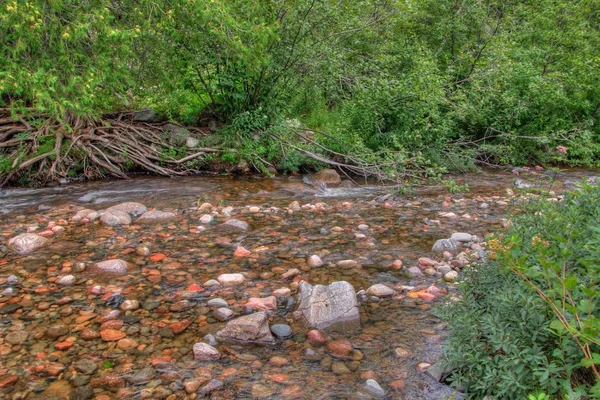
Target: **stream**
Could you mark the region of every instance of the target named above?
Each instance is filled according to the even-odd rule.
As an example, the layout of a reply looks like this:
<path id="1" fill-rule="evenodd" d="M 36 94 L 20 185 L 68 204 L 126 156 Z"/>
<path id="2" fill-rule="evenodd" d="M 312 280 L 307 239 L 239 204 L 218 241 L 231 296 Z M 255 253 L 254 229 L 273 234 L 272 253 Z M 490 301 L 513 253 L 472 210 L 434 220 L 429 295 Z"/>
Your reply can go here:
<path id="1" fill-rule="evenodd" d="M 449 194 L 444 186 L 424 186 L 401 192 L 396 188 L 357 180 L 358 187 L 312 190 L 299 176 L 267 178 L 261 176 L 160 178 L 140 176 L 130 180 L 76 183 L 42 189 L 5 189 L 0 192 L 0 398 L 11 399 L 346 399 L 433 399 L 462 398 L 460 393 L 434 379 L 446 333 L 431 308 L 443 301 L 455 301 L 456 284 L 439 274 L 439 261 L 459 272 L 464 265 L 450 264 L 450 257 L 431 252 L 433 243 L 461 231 L 477 237 L 471 249 L 485 249 L 485 235 L 499 230 L 522 199 L 522 189 L 551 189 L 555 199 L 584 179 L 594 178 L 598 171 L 568 170 L 555 173 L 524 171 L 518 173 L 492 171 L 451 177 L 457 184 L 469 186 L 466 193 Z M 347 280 L 358 293 L 380 283 L 395 291 L 392 296 L 358 295 L 359 329 L 321 332 L 322 342 L 296 314 L 300 281 L 324 285 Z M 201 361 L 194 353 L 194 343 L 214 340 L 213 335 L 234 319 L 258 311 L 249 298 L 259 299 L 271 325 L 282 324 L 292 329 L 292 335 L 269 346 L 234 343 L 212 343 L 218 354 L 212 361 Z M 147 209 L 173 213 L 157 219 L 110 226 L 92 216 L 72 219 L 82 209 L 97 211 L 125 202 L 142 203 Z M 43 246 L 26 254 L 16 254 L 8 240 L 26 232 L 48 238 Z M 124 260 L 128 265 L 126 273 L 98 269 L 94 264 L 111 259 Z M 243 282 L 224 284 L 223 274 L 243 274 Z M 222 225 L 231 218 L 249 224 L 245 230 Z M 314 267 L 308 260 L 315 254 L 324 264 Z M 409 268 L 418 266 L 423 273 L 411 273 Z"/>

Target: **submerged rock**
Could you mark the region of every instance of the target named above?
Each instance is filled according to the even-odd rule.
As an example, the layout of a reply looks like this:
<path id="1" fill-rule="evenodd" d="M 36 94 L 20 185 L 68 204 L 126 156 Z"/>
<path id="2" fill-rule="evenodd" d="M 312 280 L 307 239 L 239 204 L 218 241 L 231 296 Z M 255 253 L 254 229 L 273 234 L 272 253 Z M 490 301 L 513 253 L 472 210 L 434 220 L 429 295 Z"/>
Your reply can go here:
<path id="1" fill-rule="evenodd" d="M 123 211 L 115 209 L 112 210 L 108 209 L 101 215 L 100 219 L 103 223 L 110 226 L 127 225 L 131 224 L 131 218 L 129 214 Z"/>
<path id="2" fill-rule="evenodd" d="M 93 266 L 98 272 L 108 273 L 123 274 L 128 272 L 130 267 L 129 263 L 123 260 L 117 259 L 111 259 L 113 260 L 108 260 L 97 263 Z"/>
<path id="3" fill-rule="evenodd" d="M 460 242 L 454 239 L 441 239 L 436 241 L 432 247 L 432 251 L 438 253 L 442 253 L 446 252 L 454 253 L 458 251 L 461 246 Z"/>
<path id="4" fill-rule="evenodd" d="M 216 336 L 217 340 L 228 342 L 241 343 L 251 343 L 265 345 L 273 344 L 274 340 L 269 327 L 267 315 L 265 312 L 258 312 L 252 314 L 240 317 L 233 320 L 228 323 L 225 328 L 217 332 Z"/>
<path id="5" fill-rule="evenodd" d="M 12 238 L 8 241 L 8 247 L 13 251 L 21 255 L 25 255 L 30 253 L 44 246 L 48 241 L 48 239 L 44 237 L 37 234 L 31 233 L 26 233 L 18 235 Z"/>
<path id="6" fill-rule="evenodd" d="M 220 354 L 218 350 L 212 346 L 203 342 L 199 342 L 193 345 L 193 351 L 195 360 L 200 361 L 214 361 L 219 360 Z"/>
<path id="7" fill-rule="evenodd" d="M 157 211 L 147 211 L 139 217 L 136 221 L 137 222 L 146 222 L 161 221 L 169 219 L 175 217 L 175 214 L 171 212 Z"/>
<path id="8" fill-rule="evenodd" d="M 299 306 L 298 310 L 301 314 L 306 324 L 310 327 L 318 329 L 323 329 L 328 328 L 332 330 L 336 330 L 340 329 L 344 330 L 357 328 L 360 324 L 360 317 L 354 288 L 351 284 L 345 281 L 332 282 L 329 286 L 317 285 L 313 286 L 303 280 L 299 286 Z"/>
<path id="9" fill-rule="evenodd" d="M 115 211 L 115 210 L 124 212 L 132 216 L 132 217 L 136 217 L 141 215 L 147 212 L 147 207 L 141 203 L 133 202 L 124 202 L 108 208 L 107 207 L 106 211 Z"/>
<path id="10" fill-rule="evenodd" d="M 239 220 L 235 219 L 231 219 L 222 224 L 222 226 L 228 228 L 232 228 L 240 230 L 245 231 L 249 230 L 249 224 L 244 221 Z"/>

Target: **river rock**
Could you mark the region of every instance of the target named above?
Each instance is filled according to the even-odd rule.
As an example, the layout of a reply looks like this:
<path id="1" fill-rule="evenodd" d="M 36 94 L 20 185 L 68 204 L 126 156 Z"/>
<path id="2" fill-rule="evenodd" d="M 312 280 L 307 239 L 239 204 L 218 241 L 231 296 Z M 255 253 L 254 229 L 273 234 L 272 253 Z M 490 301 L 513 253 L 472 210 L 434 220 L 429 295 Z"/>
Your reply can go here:
<path id="1" fill-rule="evenodd" d="M 360 326 L 360 317 L 354 288 L 351 284 L 345 281 L 332 282 L 329 286 L 317 285 L 313 286 L 303 280 L 299 286 L 299 306 L 298 310 L 301 314 L 306 324 L 310 327 L 321 329 L 329 328 L 333 330 L 340 329 L 352 329 Z"/>
<path id="2" fill-rule="evenodd" d="M 102 215 L 100 219 L 103 223 L 110 226 L 127 225 L 131 224 L 131 218 L 129 214 L 123 211 L 115 209 L 111 210 L 107 209 Z"/>
<path id="3" fill-rule="evenodd" d="M 86 219 L 90 221 L 92 221 L 98 218 L 99 216 L 98 212 L 94 210 L 88 209 L 84 209 L 79 211 L 71 218 L 72 221 L 77 222 L 82 221 L 80 220 Z"/>
<path id="4" fill-rule="evenodd" d="M 253 310 L 277 310 L 277 301 L 275 296 L 270 296 L 265 298 L 250 298 L 247 303 L 246 307 Z"/>
<path id="5" fill-rule="evenodd" d="M 209 214 L 205 214 L 200 217 L 199 222 L 202 224 L 209 224 L 213 221 L 213 217 Z"/>
<path id="6" fill-rule="evenodd" d="M 25 233 L 19 235 L 12 238 L 8 241 L 8 247 L 13 251 L 21 255 L 25 255 L 30 253 L 44 246 L 48 241 L 48 239 L 44 237 L 34 233 Z"/>
<path id="7" fill-rule="evenodd" d="M 141 215 L 136 221 L 137 222 L 145 222 L 162 221 L 170 219 L 176 216 L 175 215 L 175 214 L 171 212 L 167 212 L 154 210 L 155 211 L 148 211 Z"/>
<path id="8" fill-rule="evenodd" d="M 193 350 L 194 357 L 196 361 L 215 361 L 220 359 L 220 353 L 217 349 L 210 345 L 206 343 L 202 342 L 194 343 Z"/>
<path id="9" fill-rule="evenodd" d="M 451 239 L 461 242 L 468 242 L 472 241 L 473 236 L 471 234 L 462 232 L 456 232 L 451 235 Z"/>
<path id="10" fill-rule="evenodd" d="M 293 336 L 293 332 L 291 327 L 289 325 L 285 324 L 275 324 L 270 327 L 271 331 L 277 338 L 282 340 L 287 339 Z"/>
<path id="11" fill-rule="evenodd" d="M 223 308 L 223 307 L 227 308 L 229 306 L 227 302 L 223 299 L 219 298 L 213 298 L 208 301 L 207 304 L 210 307 Z"/>
<path id="12" fill-rule="evenodd" d="M 218 320 L 220 321 L 224 321 L 228 320 L 232 318 L 234 314 L 234 312 L 228 308 L 224 307 L 216 309 L 213 313 L 213 317 Z"/>
<path id="13" fill-rule="evenodd" d="M 229 227 L 240 230 L 245 231 L 249 230 L 249 224 L 243 221 L 236 219 L 231 219 L 222 224 L 222 226 L 227 227 Z"/>
<path id="14" fill-rule="evenodd" d="M 385 390 L 380 386 L 378 382 L 373 379 L 367 379 L 364 388 L 367 391 L 378 397 L 382 397 L 385 396 Z"/>
<path id="15" fill-rule="evenodd" d="M 389 297 L 393 296 L 396 292 L 392 289 L 382 284 L 375 284 L 368 288 L 366 292 L 367 295 L 379 297 Z"/>
<path id="16" fill-rule="evenodd" d="M 22 331 L 17 331 L 8 333 L 5 338 L 5 341 L 10 344 L 15 345 L 20 345 L 26 341 L 29 335 L 26 331 L 20 330 Z"/>
<path id="17" fill-rule="evenodd" d="M 228 322 L 225 328 L 217 332 L 216 337 L 220 341 L 239 343 L 251 343 L 265 345 L 274 344 L 274 339 L 269 328 L 268 319 L 265 312 L 258 312 L 252 314 L 240 317 Z"/>
<path id="18" fill-rule="evenodd" d="M 122 274 L 127 273 L 130 267 L 129 263 L 123 260 L 117 259 L 111 259 L 113 260 L 108 260 L 100 262 L 95 264 L 95 268 L 100 272 L 109 273 Z"/>
<path id="19" fill-rule="evenodd" d="M 136 217 L 141 215 L 147 212 L 147 207 L 141 203 L 133 202 L 124 202 L 108 208 L 107 207 L 106 211 L 113 211 L 115 210 L 124 212 L 132 216 L 132 217 Z"/>
<path id="20" fill-rule="evenodd" d="M 451 252 L 449 253 L 454 253 L 460 249 L 461 245 L 457 240 L 453 239 L 441 239 L 436 241 L 432 247 L 432 251 L 438 253 L 442 253 L 446 251 Z"/>
<path id="21" fill-rule="evenodd" d="M 76 278 L 72 275 L 67 275 L 62 277 L 58 280 L 58 284 L 64 286 L 68 286 L 72 285 L 76 282 Z"/>
<path id="22" fill-rule="evenodd" d="M 221 274 L 217 279 L 220 284 L 224 286 L 233 286 L 241 284 L 245 281 L 245 279 L 244 275 L 237 273 L 233 273 L 235 274 Z"/>
<path id="23" fill-rule="evenodd" d="M 316 255 L 312 255 L 308 258 L 307 262 L 308 266 L 312 268 L 313 267 L 319 267 L 323 265 L 324 264 L 320 257 Z"/>
<path id="24" fill-rule="evenodd" d="M 457 280 L 458 276 L 458 272 L 454 271 L 448 271 L 444 276 L 444 281 L 451 283 L 455 282 Z"/>
<path id="25" fill-rule="evenodd" d="M 92 375 L 98 368 L 98 366 L 92 361 L 88 359 L 82 359 L 74 363 L 74 365 L 75 369 L 85 375 Z"/>

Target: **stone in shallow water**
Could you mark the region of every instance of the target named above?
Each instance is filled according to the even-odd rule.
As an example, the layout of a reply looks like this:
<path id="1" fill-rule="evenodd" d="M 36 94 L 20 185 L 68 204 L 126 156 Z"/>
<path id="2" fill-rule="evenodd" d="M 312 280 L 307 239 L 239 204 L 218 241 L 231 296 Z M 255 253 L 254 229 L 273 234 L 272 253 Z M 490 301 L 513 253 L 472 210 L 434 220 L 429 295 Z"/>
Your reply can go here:
<path id="1" fill-rule="evenodd" d="M 249 224 L 243 221 L 235 219 L 231 219 L 222 224 L 222 226 L 226 227 L 230 227 L 232 228 L 241 230 L 246 231 L 249 229 Z"/>
<path id="2" fill-rule="evenodd" d="M 200 342 L 193 345 L 193 351 L 195 360 L 200 361 L 214 361 L 219 360 L 220 354 L 218 350 L 212 346 L 206 343 Z"/>
<path id="3" fill-rule="evenodd" d="M 285 339 L 289 338 L 293 336 L 293 332 L 290 326 L 286 324 L 275 324 L 271 326 L 271 331 L 277 338 L 282 340 Z"/>
<path id="4" fill-rule="evenodd" d="M 123 260 L 117 259 L 108 260 L 97 263 L 94 266 L 97 271 L 107 273 L 124 274 L 128 272 L 130 265 L 129 263 Z"/>
<path id="5" fill-rule="evenodd" d="M 438 253 L 442 253 L 447 251 L 451 253 L 457 252 L 460 248 L 461 244 L 457 240 L 451 239 L 441 239 L 436 241 L 432 247 L 432 251 Z"/>
<path id="6" fill-rule="evenodd" d="M 385 396 L 385 390 L 380 386 L 378 382 L 372 379 L 367 379 L 367 380 L 364 387 L 367 391 L 375 395 L 376 396 L 381 397 Z"/>
<path id="7" fill-rule="evenodd" d="M 472 235 L 468 233 L 460 232 L 456 232 L 451 235 L 451 239 L 454 240 L 461 242 L 468 242 L 472 241 Z"/>
<path id="8" fill-rule="evenodd" d="M 30 253 L 45 245 L 49 241 L 45 237 L 32 233 L 24 233 L 26 234 L 21 234 L 12 238 L 8 242 L 8 247 L 13 251 L 21 255 L 25 255 Z"/>
<path id="9" fill-rule="evenodd" d="M 14 345 L 19 345 L 25 342 L 27 339 L 29 335 L 26 331 L 18 331 L 14 332 L 11 332 L 5 336 L 5 341 L 8 343 Z"/>
<path id="10" fill-rule="evenodd" d="M 360 317 L 354 288 L 351 284 L 345 281 L 334 282 L 328 286 L 318 285 L 313 286 L 303 280 L 299 286 L 299 306 L 298 311 L 301 312 L 303 319 L 308 326 L 319 329 L 323 329 L 328 328 L 332 330 L 349 330 L 354 329 L 360 326 Z"/>
<path id="11" fill-rule="evenodd" d="M 134 217 L 139 216 L 143 214 L 147 211 L 147 207 L 141 203 L 133 202 L 124 202 L 108 208 L 107 207 L 106 211 L 111 211 L 115 210 L 119 211 L 124 212 Z"/>
<path id="12" fill-rule="evenodd" d="M 170 219 L 176 216 L 175 215 L 175 214 L 171 212 L 157 211 L 147 211 L 136 220 L 136 222 L 145 222 L 162 221 Z"/>
<path id="13" fill-rule="evenodd" d="M 207 303 L 208 306 L 213 307 L 221 308 L 223 307 L 227 307 L 229 306 L 227 302 L 223 299 L 219 298 L 212 298 L 214 299 L 210 299 Z"/>
<path id="14" fill-rule="evenodd" d="M 366 292 L 367 295 L 371 296 L 384 297 L 388 297 L 393 296 L 396 292 L 392 289 L 382 284 L 375 284 L 368 288 Z"/>
<path id="15" fill-rule="evenodd" d="M 220 321 L 224 321 L 228 320 L 232 318 L 234 314 L 234 312 L 228 308 L 224 307 L 218 309 L 213 312 L 213 317 L 218 320 Z"/>
<path id="16" fill-rule="evenodd" d="M 224 274 L 220 275 L 217 279 L 220 284 L 226 286 L 238 285 L 244 282 L 245 278 L 242 274 L 236 273 L 232 274 Z"/>
<path id="17" fill-rule="evenodd" d="M 312 255 L 308 258 L 307 262 L 308 266 L 313 267 L 319 267 L 323 265 L 324 264 L 320 257 L 316 255 Z"/>
<path id="18" fill-rule="evenodd" d="M 274 344 L 274 339 L 269 328 L 267 316 L 265 312 L 258 312 L 256 313 L 240 317 L 233 320 L 228 323 L 225 328 L 217 332 L 216 336 L 217 340 L 228 342 L 241 343 L 270 344 Z"/>
<path id="19" fill-rule="evenodd" d="M 256 298 L 252 297 L 247 301 L 246 307 L 253 310 L 277 310 L 277 301 L 275 296 L 270 296 L 265 298 Z"/>
<path id="20" fill-rule="evenodd" d="M 110 226 L 127 225 L 131 224 L 131 218 L 128 213 L 118 210 L 111 210 L 107 209 L 102 215 L 100 219 L 103 223 Z"/>

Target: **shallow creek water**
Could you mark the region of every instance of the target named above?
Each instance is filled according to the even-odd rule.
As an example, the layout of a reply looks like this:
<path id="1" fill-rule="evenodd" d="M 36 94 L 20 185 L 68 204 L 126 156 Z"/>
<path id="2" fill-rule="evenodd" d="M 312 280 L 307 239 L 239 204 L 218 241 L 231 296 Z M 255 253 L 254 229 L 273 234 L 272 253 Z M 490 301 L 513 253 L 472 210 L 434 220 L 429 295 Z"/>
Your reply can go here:
<path id="1" fill-rule="evenodd" d="M 409 197 L 380 198 L 391 190 L 378 184 L 316 192 L 302 184 L 299 177 L 264 178 L 260 177 L 192 177 L 173 179 L 141 177 L 128 181 L 95 182 L 40 189 L 7 189 L 0 194 L 0 247 L 0 398 L 65 399 L 161 398 L 268 399 L 444 399 L 454 392 L 417 367 L 421 363 L 438 363 L 445 335 L 444 328 L 430 308 L 451 297 L 455 287 L 434 276 L 409 277 L 405 269 L 416 265 L 420 257 L 434 257 L 430 248 L 435 241 L 458 231 L 480 236 L 501 228 L 501 222 L 514 209 L 506 192 L 517 178 L 506 171 L 455 177 L 457 183 L 468 183 L 470 193 L 450 196 L 444 188 L 419 188 Z M 345 279 L 358 291 L 382 282 L 397 291 L 392 298 L 359 300 L 361 328 L 351 332 L 326 332 L 328 340 L 347 338 L 354 348 L 346 360 L 332 356 L 326 346 L 317 346 L 306 339 L 308 330 L 292 317 L 300 279 L 319 285 Z M 291 325 L 295 336 L 267 347 L 219 343 L 220 360 L 209 362 L 195 362 L 192 346 L 226 325 L 213 317 L 214 308 L 206 304 L 212 297 L 226 300 L 236 317 L 249 313 L 245 306 L 249 297 L 267 297 L 280 288 L 291 288 L 291 294 L 277 298 L 278 309 L 271 312 L 270 324 L 283 323 Z M 177 213 L 167 221 L 110 227 L 96 220 L 85 224 L 70 219 L 81 208 L 100 210 L 124 201 L 137 201 L 152 209 Z M 56 226 L 47 246 L 23 257 L 6 250 L 7 240 L 25 231 L 45 232 Z M 114 257 L 133 263 L 135 269 L 126 275 L 94 274 L 91 265 Z M 240 286 L 205 287 L 204 283 L 224 273 L 243 273 L 247 279 Z M 558 194 L 593 171 L 567 171 L 556 175 L 555 189 Z M 120 293 L 128 300 L 138 300 L 141 307 L 116 313 L 106 300 L 112 293 Z M 231 206 L 230 216 L 250 224 L 249 231 L 228 231 L 219 226 L 229 218 L 222 210 Z M 433 285 L 449 294 L 429 303 L 410 294 Z M 386 392 L 380 397 L 364 389 L 367 378 L 376 380 Z M 108 328 L 122 332 L 123 340 L 108 340 L 98 334 Z M 307 258 L 316 253 L 326 264 L 313 268 L 307 266 Z M 213 221 L 198 229 L 200 216 L 212 213 Z M 251 252 L 239 258 L 233 254 L 237 245 Z M 335 265 L 340 260 L 356 260 L 354 268 Z M 300 275 L 284 279 L 283 274 L 296 267 Z M 76 278 L 66 286 L 59 282 L 67 274 Z M 205 394 L 202 389 L 218 380 L 217 388 Z M 404 268 L 390 267 L 395 260 L 402 260 Z M 211 203 L 212 210 L 199 210 L 202 203 Z M 302 208 L 289 207 L 296 200 Z"/>

